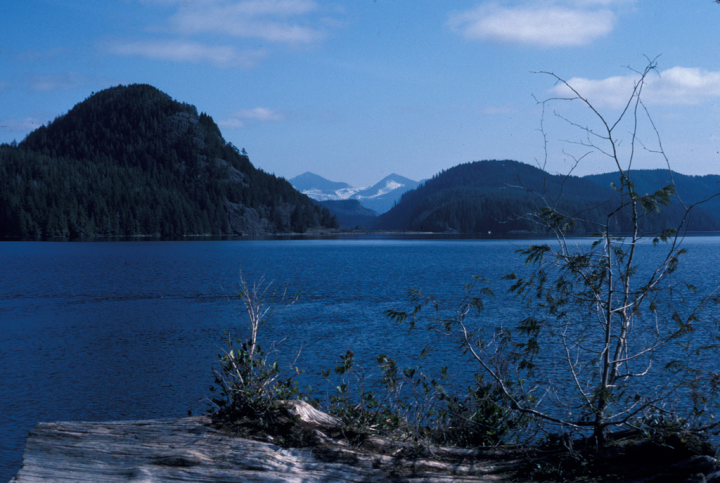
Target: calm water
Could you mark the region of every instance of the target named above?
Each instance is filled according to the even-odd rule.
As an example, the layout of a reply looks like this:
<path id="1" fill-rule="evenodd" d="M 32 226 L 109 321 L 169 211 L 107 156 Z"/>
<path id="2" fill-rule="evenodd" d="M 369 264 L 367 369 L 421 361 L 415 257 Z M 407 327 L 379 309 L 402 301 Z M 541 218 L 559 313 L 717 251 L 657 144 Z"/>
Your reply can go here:
<path id="1" fill-rule="evenodd" d="M 211 365 L 222 342 L 222 332 L 238 326 L 238 305 L 230 300 L 237 289 L 239 264 L 249 281 L 264 277 L 303 291 L 300 301 L 265 327 L 264 340 L 287 338 L 282 347 L 288 352 L 302 348 L 299 365 L 308 369 L 308 378 L 322 388 L 318 370 L 333 366 L 348 348 L 364 359 L 384 351 L 408 362 L 431 337 L 426 331 L 409 336 L 405 329 L 392 326 L 382 314 L 387 308 L 402 308 L 408 289 L 416 287 L 454 301 L 465 283 L 476 273 L 492 280 L 522 265 L 514 251 L 529 241 L 404 239 L 383 237 L 345 240 L 312 240 L 58 243 L 46 242 L 0 242 L 0 481 L 7 481 L 18 471 L 28 431 L 39 421 L 169 418 L 204 412 L 211 378 Z M 681 271 L 703 289 L 720 280 L 720 238 L 699 237 L 686 240 L 690 253 Z M 519 309 L 499 298 L 487 313 L 492 320 L 513 319 Z M 445 364 L 456 352 L 443 345 L 435 354 Z"/>

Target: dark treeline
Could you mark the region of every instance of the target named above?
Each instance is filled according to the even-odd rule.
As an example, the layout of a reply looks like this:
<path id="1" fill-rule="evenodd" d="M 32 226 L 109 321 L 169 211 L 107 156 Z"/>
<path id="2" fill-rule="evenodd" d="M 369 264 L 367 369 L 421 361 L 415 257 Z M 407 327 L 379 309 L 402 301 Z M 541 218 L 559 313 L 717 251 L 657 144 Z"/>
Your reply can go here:
<path id="1" fill-rule="evenodd" d="M 151 235 L 171 237 L 195 234 L 253 234 L 279 232 L 303 232 L 312 227 L 336 227 L 337 222 L 328 211 L 297 191 L 285 180 L 255 168 L 245 152 L 226 142 L 210 116 L 197 113 L 196 107 L 174 101 L 167 95 L 148 85 L 116 86 L 95 94 L 61 117 L 29 134 L 19 146 L 2 145 L 0 152 L 0 236 L 30 238 L 62 236 L 66 237 Z"/>
<path id="2" fill-rule="evenodd" d="M 671 172 L 666 169 L 656 169 L 654 170 L 633 170 L 631 173 L 637 192 L 641 194 L 651 193 L 673 182 L 676 187 L 677 195 L 686 205 L 700 203 L 699 208 L 716 216 L 720 213 L 720 175 L 712 175 L 694 176 Z M 609 187 L 613 182 L 616 186 L 620 184 L 620 177 L 616 172 L 585 176 L 584 178 L 604 187 Z"/>
<path id="3" fill-rule="evenodd" d="M 367 208 L 362 205 L 358 199 L 347 199 L 345 200 L 327 200 L 318 202 L 328 209 L 338 220 L 341 229 L 352 229 L 356 228 L 366 229 L 377 218 L 378 214 L 373 210 Z"/>
<path id="4" fill-rule="evenodd" d="M 466 233 L 508 232 L 517 231 L 540 233 L 542 229 L 529 214 L 538 212 L 546 204 L 565 214 L 572 215 L 575 221 L 569 232 L 576 234 L 590 234 L 605 222 L 609 206 L 616 206 L 620 201 L 618 194 L 607 185 L 603 186 L 605 180 L 596 181 L 572 176 L 551 175 L 535 167 L 514 161 L 505 160 L 466 163 L 441 172 L 415 190 L 405 193 L 393 209 L 379 217 L 373 226 L 377 229 L 399 229 L 440 232 L 451 231 Z M 685 213 L 677 202 L 659 213 L 653 211 L 643 215 L 639 223 L 640 229 L 647 232 L 662 230 L 669 226 L 676 226 Z M 720 230 L 720 220 L 704 209 L 694 209 L 689 222 L 689 229 L 701 231 Z M 631 228 L 630 210 L 626 210 L 612 220 L 611 229 L 621 231 Z"/>

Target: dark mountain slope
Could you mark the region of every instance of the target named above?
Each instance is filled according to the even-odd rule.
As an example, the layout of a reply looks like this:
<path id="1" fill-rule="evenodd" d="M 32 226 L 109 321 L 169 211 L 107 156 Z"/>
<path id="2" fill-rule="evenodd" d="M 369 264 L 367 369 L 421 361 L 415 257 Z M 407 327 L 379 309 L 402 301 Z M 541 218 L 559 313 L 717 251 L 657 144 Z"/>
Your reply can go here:
<path id="1" fill-rule="evenodd" d="M 0 236 L 20 237 L 150 235 L 177 236 L 192 234 L 256 234 L 274 232 L 301 232 L 311 227 L 336 225 L 329 212 L 298 192 L 286 181 L 255 168 L 245 152 L 226 142 L 210 116 L 198 113 L 194 106 L 174 101 L 166 94 L 148 85 L 131 85 L 111 88 L 95 94 L 49 124 L 31 132 L 17 148 L 4 144 L 0 150 Z"/>
<path id="2" fill-rule="evenodd" d="M 454 231 L 466 233 L 485 233 L 489 231 L 503 233 L 514 231 L 540 232 L 541 228 L 524 215 L 535 213 L 546 201 L 562 212 L 576 216 L 579 221 L 571 230 L 577 234 L 594 232 L 598 223 L 604 222 L 604 213 L 619 202 L 618 193 L 583 178 L 551 175 L 535 167 L 514 161 L 483 161 L 463 164 L 442 172 L 415 189 L 404 194 L 397 206 L 377 219 L 372 228 L 429 231 Z M 649 214 L 641 219 L 641 229 L 649 231 L 673 225 L 682 214 L 678 206 L 673 206 L 658 214 Z M 694 230 L 717 230 L 720 226 L 717 218 L 699 210 L 693 218 Z M 620 213 L 615 229 L 629 229 L 629 213 Z M 539 197 L 544 193 L 544 200 Z"/>
<path id="3" fill-rule="evenodd" d="M 673 172 L 672 176 L 668 170 L 633 170 L 631 174 L 637 193 L 651 193 L 674 182 L 677 194 L 686 205 L 692 204 L 704 201 L 699 208 L 716 216 L 720 215 L 720 196 L 716 196 L 720 191 L 720 175 L 691 176 Z M 612 182 L 619 187 L 621 177 L 616 173 L 606 173 L 602 174 L 585 176 L 584 178 L 603 187 L 610 187 Z"/>
<path id="4" fill-rule="evenodd" d="M 377 217 L 378 213 L 365 207 L 356 199 L 350 199 L 346 200 L 327 200 L 318 202 L 329 210 L 332 215 L 336 216 L 341 229 L 351 229 L 356 227 L 365 228 L 371 225 Z"/>

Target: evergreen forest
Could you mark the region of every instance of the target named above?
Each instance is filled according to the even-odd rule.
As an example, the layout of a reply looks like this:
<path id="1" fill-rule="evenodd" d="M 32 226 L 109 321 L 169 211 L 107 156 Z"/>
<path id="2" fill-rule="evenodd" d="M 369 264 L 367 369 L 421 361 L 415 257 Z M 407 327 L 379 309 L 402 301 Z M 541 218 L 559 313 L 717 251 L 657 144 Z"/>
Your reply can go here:
<path id="1" fill-rule="evenodd" d="M 198 112 L 194 106 L 178 102 L 152 86 L 135 84 L 110 88 L 94 94 L 62 116 L 32 132 L 18 145 L 0 145 L 0 236 L 26 239 L 62 237 L 149 236 L 176 237 L 191 235 L 252 235 L 274 233 L 304 232 L 311 228 L 336 228 L 338 222 L 328 211 L 294 189 L 287 181 L 254 167 L 245 151 L 224 140 L 218 127 L 209 115 Z"/>
<path id="2" fill-rule="evenodd" d="M 543 207 L 551 207 L 561 212 L 573 214 L 574 223 L 568 227 L 568 233 L 578 235 L 591 234 L 604 222 L 609 209 L 620 204 L 620 196 L 610 183 L 620 184 L 615 175 L 602 175 L 584 178 L 573 176 L 552 175 L 531 165 L 509 160 L 489 160 L 462 164 L 441 172 L 414 190 L 405 193 L 393 209 L 377 218 L 371 228 L 378 229 L 397 229 L 432 232 L 484 233 L 540 233 L 545 231 L 533 214 L 541 212 Z M 677 226 L 686 212 L 676 200 L 667 208 L 661 211 L 649 210 L 640 218 L 639 227 L 644 232 L 659 231 L 670 226 Z M 697 231 L 720 231 L 720 199 L 714 204 L 709 202 L 693 209 L 690 217 L 686 222 L 686 228 Z M 634 177 L 638 179 L 649 178 L 638 189 L 656 190 L 670 184 L 668 175 L 649 177 L 635 170 Z M 613 229 L 619 231 L 630 230 L 630 211 L 613 219 Z M 677 191 L 695 192 L 700 197 L 703 193 L 683 184 Z M 706 191 L 710 192 L 713 186 L 717 193 L 717 180 L 704 180 L 711 185 Z M 679 176 L 693 186 L 691 177 Z M 688 202 L 700 201 L 692 197 Z"/>

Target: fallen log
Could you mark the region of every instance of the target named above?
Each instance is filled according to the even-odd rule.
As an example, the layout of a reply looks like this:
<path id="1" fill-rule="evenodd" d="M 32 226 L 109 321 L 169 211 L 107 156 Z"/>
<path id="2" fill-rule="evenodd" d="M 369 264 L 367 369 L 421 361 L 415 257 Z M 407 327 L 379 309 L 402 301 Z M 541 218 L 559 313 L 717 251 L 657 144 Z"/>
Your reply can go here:
<path id="1" fill-rule="evenodd" d="M 273 443 L 276 439 L 269 435 L 258 435 L 262 440 L 240 437 L 208 417 L 203 416 L 169 420 L 151 420 L 108 422 L 71 422 L 39 423 L 28 437 L 21 469 L 11 483 L 79 482 L 96 483 L 117 482 L 154 483 L 179 482 L 214 483 L 234 481 L 271 482 L 494 482 L 512 482 L 533 480 L 542 473 L 528 473 L 528 468 L 546 467 L 545 478 L 556 472 L 557 480 L 567 481 L 568 462 L 582 454 L 573 450 L 509 447 L 481 449 L 451 448 L 423 445 L 371 436 L 354 445 L 337 435 L 343 431 L 341 421 L 300 401 L 284 401 L 278 405 L 306 435 L 304 447 L 283 447 Z M 685 482 L 720 483 L 720 466 L 715 458 L 713 446 L 690 451 L 675 447 L 652 440 L 623 439 L 600 451 L 585 455 L 599 473 L 582 475 L 582 481 Z"/>
<path id="2" fill-rule="evenodd" d="M 78 422 L 40 423 L 29 435 L 21 469 L 11 483 L 83 482 L 94 483 L 117 482 L 217 482 L 240 481 L 267 482 L 335 482 L 347 481 L 470 482 L 509 481 L 502 475 L 509 469 L 495 462 L 477 461 L 470 464 L 455 464 L 427 459 L 410 459 L 374 454 L 344 445 L 335 445 L 327 437 L 314 448 L 283 448 L 270 443 L 235 437 L 212 428 L 208 417 L 191 417 L 182 419 L 111 422 Z"/>

